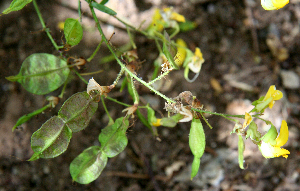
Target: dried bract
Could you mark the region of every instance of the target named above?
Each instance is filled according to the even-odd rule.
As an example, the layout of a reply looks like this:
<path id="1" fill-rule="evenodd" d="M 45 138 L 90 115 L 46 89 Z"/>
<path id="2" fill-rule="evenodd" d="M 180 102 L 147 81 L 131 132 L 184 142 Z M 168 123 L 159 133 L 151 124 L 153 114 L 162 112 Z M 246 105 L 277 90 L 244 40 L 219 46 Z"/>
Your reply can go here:
<path id="1" fill-rule="evenodd" d="M 107 97 L 107 93 L 109 93 L 115 86 L 116 85 L 104 86 L 100 86 L 92 77 L 89 81 L 87 88 L 87 92 L 90 96 L 94 97 L 98 95 L 100 96 L 103 95 L 106 97 Z"/>

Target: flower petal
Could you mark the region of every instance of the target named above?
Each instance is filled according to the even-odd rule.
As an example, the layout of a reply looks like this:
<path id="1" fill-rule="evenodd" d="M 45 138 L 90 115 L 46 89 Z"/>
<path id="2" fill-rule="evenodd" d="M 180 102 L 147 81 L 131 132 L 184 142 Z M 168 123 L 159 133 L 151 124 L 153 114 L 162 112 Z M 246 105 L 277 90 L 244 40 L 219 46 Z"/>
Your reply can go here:
<path id="1" fill-rule="evenodd" d="M 189 69 L 195 73 L 199 73 L 201 69 L 202 65 L 203 64 L 205 60 L 204 61 L 202 53 L 200 49 L 200 48 L 197 47 L 195 50 L 195 53 L 193 57 L 191 62 L 188 65 Z"/>
<path id="2" fill-rule="evenodd" d="M 270 96 L 272 96 L 274 100 L 278 100 L 282 98 L 283 96 L 282 92 L 278 90 L 277 90 L 275 91 L 274 91 L 272 95 Z"/>
<path id="3" fill-rule="evenodd" d="M 263 141 L 259 147 L 260 150 L 262 154 L 265 158 L 271 158 L 278 157 L 283 156 L 281 157 L 287 158 L 290 153 L 288 150 L 280 148 L 281 147 L 274 147 L 267 143 L 266 143 Z"/>
<path id="4" fill-rule="evenodd" d="M 285 158 L 287 158 L 290 153 L 288 150 L 278 147 L 274 147 L 272 152 L 273 152 L 274 157 L 278 157 L 283 156 Z"/>
<path id="5" fill-rule="evenodd" d="M 245 120 L 243 124 L 243 128 L 246 128 L 252 121 L 252 117 L 249 113 L 245 112 Z"/>
<path id="6" fill-rule="evenodd" d="M 283 7 L 290 2 L 288 1 L 290 0 L 261 0 L 261 4 L 264 9 L 267 10 L 274 10 L 279 9 Z"/>
<path id="7" fill-rule="evenodd" d="M 275 10 L 276 8 L 271 0 L 261 0 L 261 4 L 264 9 L 267 10 Z"/>
<path id="8" fill-rule="evenodd" d="M 204 60 L 203 57 L 203 55 L 200 49 L 201 48 L 196 47 L 195 52 L 195 56 L 199 58 L 200 60 Z"/>
<path id="9" fill-rule="evenodd" d="M 266 143 L 263 141 L 262 142 L 260 147 L 259 145 L 259 148 L 262 154 L 265 158 L 274 158 L 273 149 L 273 148 L 270 144 Z"/>
<path id="10" fill-rule="evenodd" d="M 283 120 L 281 125 L 280 132 L 279 136 L 276 139 L 276 146 L 279 147 L 283 146 L 288 140 L 288 134 L 289 136 L 288 128 L 287 124 L 285 120 Z"/>
<path id="11" fill-rule="evenodd" d="M 170 15 L 170 19 L 175 20 L 179 22 L 185 22 L 185 17 L 184 16 L 179 14 L 175 12 L 172 12 L 171 17 Z"/>
<path id="12" fill-rule="evenodd" d="M 278 9 L 279 9 L 285 6 L 285 5 L 289 3 L 289 0 L 272 0 L 274 6 Z"/>
<path id="13" fill-rule="evenodd" d="M 270 86 L 268 91 L 263 100 L 264 101 L 270 98 L 275 91 L 276 89 L 275 85 L 271 85 L 273 86 Z"/>
<path id="14" fill-rule="evenodd" d="M 184 40 L 183 40 L 179 38 L 179 39 L 176 40 L 176 44 L 180 46 L 177 48 L 177 52 L 174 58 L 174 60 L 177 65 L 178 66 L 180 67 L 183 63 L 186 58 L 186 54 L 187 54 L 185 47 L 186 49 L 187 45 Z"/>
<path id="15" fill-rule="evenodd" d="M 152 122 L 152 125 L 157 127 L 160 126 L 161 126 L 161 119 L 157 119 L 157 121 L 156 122 Z"/>

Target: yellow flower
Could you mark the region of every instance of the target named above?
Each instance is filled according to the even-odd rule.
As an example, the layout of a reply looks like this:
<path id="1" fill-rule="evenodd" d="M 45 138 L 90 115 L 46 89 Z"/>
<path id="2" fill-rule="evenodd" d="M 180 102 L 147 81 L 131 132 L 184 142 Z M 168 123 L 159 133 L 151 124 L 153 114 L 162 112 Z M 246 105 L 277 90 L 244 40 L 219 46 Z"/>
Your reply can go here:
<path id="1" fill-rule="evenodd" d="M 162 18 L 162 14 L 161 16 L 160 11 L 159 9 L 155 9 L 154 14 L 153 16 L 151 26 L 150 24 L 149 29 L 153 29 L 152 30 L 161 32 L 163 30 L 165 22 L 164 24 L 164 22 Z"/>
<path id="2" fill-rule="evenodd" d="M 264 9 L 267 10 L 277 10 L 283 7 L 290 2 L 288 1 L 290 0 L 261 0 L 261 4 Z"/>
<path id="3" fill-rule="evenodd" d="M 58 29 L 60 30 L 64 30 L 64 24 L 66 23 L 62 22 L 59 22 L 57 25 Z"/>
<path id="4" fill-rule="evenodd" d="M 195 50 L 195 53 L 190 63 L 188 63 L 189 69 L 195 73 L 199 73 L 201 69 L 202 65 L 203 64 L 205 60 L 204 59 L 201 51 L 200 48 L 197 47 Z"/>
<path id="5" fill-rule="evenodd" d="M 164 8 L 163 10 L 166 15 L 165 21 L 166 20 L 170 20 L 168 19 L 173 20 L 180 22 L 185 22 L 185 18 L 184 16 L 177 13 L 172 10 L 172 8 Z"/>
<path id="6" fill-rule="evenodd" d="M 283 120 L 281 126 L 280 133 L 275 140 L 275 142 L 272 140 L 265 142 L 264 139 L 259 147 L 259 148 L 262 154 L 265 158 L 271 158 L 278 157 L 283 156 L 281 157 L 287 158 L 290 153 L 288 150 L 281 148 L 280 147 L 284 145 L 288 140 L 288 136 L 289 132 L 288 133 L 288 128 L 287 124 L 285 120 Z"/>
<path id="7" fill-rule="evenodd" d="M 243 124 L 243 129 L 247 127 L 252 121 L 253 120 L 251 115 L 249 113 L 245 112 L 245 120 Z"/>
<path id="8" fill-rule="evenodd" d="M 151 126 L 152 125 L 153 126 L 157 126 L 155 127 L 161 126 L 161 119 L 157 119 L 156 122 L 152 122 Z"/>
<path id="9" fill-rule="evenodd" d="M 282 92 L 278 90 L 277 91 L 275 85 L 273 85 L 271 86 L 270 87 L 267 93 L 262 102 L 269 101 L 267 102 L 271 102 L 268 105 L 271 110 L 273 106 L 274 105 L 276 100 L 280 100 L 283 96 Z"/>
<path id="10" fill-rule="evenodd" d="M 174 60 L 176 64 L 176 65 L 180 67 L 183 63 L 186 57 L 186 49 L 185 49 L 187 46 L 184 40 L 183 40 L 179 38 L 179 39 L 176 40 L 176 44 L 179 45 L 177 49 L 177 52 L 174 58 Z"/>
<path id="11" fill-rule="evenodd" d="M 152 31 L 156 31 L 161 32 L 165 28 L 171 27 L 172 29 L 176 23 L 177 22 L 185 22 L 185 20 L 184 16 L 177 13 L 172 10 L 172 8 L 164 8 L 163 11 L 158 10 L 160 9 L 155 9 L 154 14 L 152 18 L 152 22 L 150 26 L 149 25 L 148 30 Z"/>

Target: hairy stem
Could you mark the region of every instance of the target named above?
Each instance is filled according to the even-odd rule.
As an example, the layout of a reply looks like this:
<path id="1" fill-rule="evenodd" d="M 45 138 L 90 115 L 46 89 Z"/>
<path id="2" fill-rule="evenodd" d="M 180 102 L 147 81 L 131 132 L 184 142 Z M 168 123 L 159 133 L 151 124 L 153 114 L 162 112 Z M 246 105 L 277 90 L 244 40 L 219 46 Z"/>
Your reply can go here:
<path id="1" fill-rule="evenodd" d="M 160 96 L 164 99 L 169 102 L 174 103 L 175 101 L 169 98 L 163 94 L 156 90 L 152 87 L 149 85 L 144 81 L 139 78 L 128 69 L 126 67 L 120 60 L 117 56 L 113 49 L 110 45 L 104 34 L 100 25 L 97 17 L 95 13 L 94 9 L 91 5 L 91 0 L 88 0 L 89 6 L 92 14 L 97 26 L 98 30 L 99 31 L 102 38 L 111 52 L 114 56 L 118 63 L 130 76 L 134 78 L 139 82 L 145 86 L 156 94 Z"/>
<path id="2" fill-rule="evenodd" d="M 38 16 L 43 28 L 45 31 L 50 40 L 57 51 L 59 50 L 59 47 L 58 46 L 51 35 L 48 28 L 46 28 L 46 26 L 41 14 L 37 4 L 36 1 L 37 0 L 33 0 L 33 4 Z"/>

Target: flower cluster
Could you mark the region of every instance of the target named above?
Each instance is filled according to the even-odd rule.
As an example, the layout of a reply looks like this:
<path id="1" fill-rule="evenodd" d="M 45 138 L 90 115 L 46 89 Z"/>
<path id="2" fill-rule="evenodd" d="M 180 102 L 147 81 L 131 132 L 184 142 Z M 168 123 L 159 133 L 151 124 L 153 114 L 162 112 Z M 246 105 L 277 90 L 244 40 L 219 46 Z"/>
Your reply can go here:
<path id="1" fill-rule="evenodd" d="M 182 66 L 185 68 L 185 72 L 184 76 L 187 81 L 192 82 L 196 79 L 197 75 L 200 73 L 202 65 L 203 64 L 205 60 L 204 61 L 203 55 L 200 49 L 201 48 L 196 47 L 195 49 L 195 53 L 188 49 L 186 44 L 182 39 L 178 39 L 176 40 L 177 48 L 177 52 L 174 58 L 175 62 L 179 67 Z M 192 80 L 189 79 L 189 70 L 190 70 L 196 74 L 196 77 Z"/>
<path id="2" fill-rule="evenodd" d="M 245 120 L 242 126 L 237 124 L 233 132 L 241 136 L 245 136 L 246 139 L 249 138 L 251 139 L 253 143 L 258 145 L 259 149 L 264 157 L 267 158 L 281 157 L 287 158 L 290 153 L 288 150 L 281 148 L 288 140 L 288 126 L 285 120 L 282 121 L 279 136 L 275 126 L 269 121 L 266 121 L 267 124 L 271 124 L 271 127 L 267 133 L 263 136 L 261 134 L 258 130 L 257 126 L 253 120 L 252 115 L 248 114 L 252 112 L 259 113 L 254 115 L 255 116 L 262 115 L 265 109 L 269 107 L 271 110 L 275 102 L 283 97 L 282 91 L 276 90 L 276 88 L 273 84 L 269 89 L 266 95 L 261 97 L 260 99 L 252 103 L 255 107 L 248 113 L 245 113 Z M 238 144 L 244 144 L 243 142 Z"/>
<path id="3" fill-rule="evenodd" d="M 288 128 L 287 124 L 285 120 L 283 120 L 281 126 L 279 136 L 276 129 L 273 125 L 272 125 L 269 131 L 262 137 L 262 141 L 259 147 L 260 150 L 262 154 L 265 158 L 271 158 L 278 157 L 283 156 L 281 157 L 287 158 L 290 153 L 288 150 L 281 148 L 280 147 L 284 145 L 288 141 L 288 137 L 289 131 L 288 133 Z"/>
<path id="4" fill-rule="evenodd" d="M 181 15 L 174 11 L 173 10 L 172 8 L 164 8 L 163 10 L 155 9 L 151 24 L 150 25 L 148 28 L 148 33 L 154 36 L 155 34 L 155 32 L 162 32 L 164 28 L 179 28 L 178 23 L 179 22 L 185 22 L 185 17 L 182 15 Z"/>

